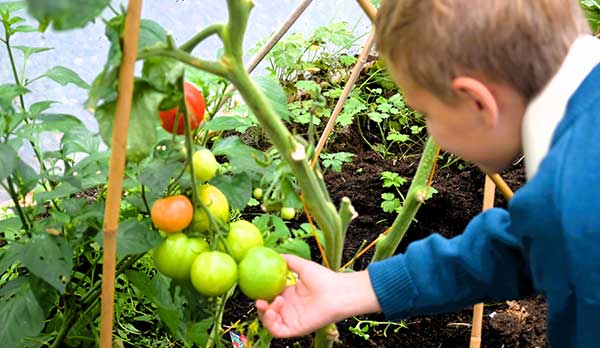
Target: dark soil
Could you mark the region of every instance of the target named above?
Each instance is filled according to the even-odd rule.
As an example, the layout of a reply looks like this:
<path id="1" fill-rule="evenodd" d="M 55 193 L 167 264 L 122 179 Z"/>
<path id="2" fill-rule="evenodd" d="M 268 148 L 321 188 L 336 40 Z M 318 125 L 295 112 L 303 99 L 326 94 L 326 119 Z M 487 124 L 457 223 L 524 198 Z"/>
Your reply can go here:
<path id="1" fill-rule="evenodd" d="M 330 194 L 337 207 L 342 197 L 348 196 L 359 214 L 349 228 L 345 244 L 344 261 L 351 260 L 364 240 L 371 242 L 393 222 L 395 214 L 384 213 L 380 207 L 382 193 L 386 192 L 380 179 L 380 173 L 385 170 L 396 172 L 410 180 L 418 165 L 419 156 L 409 156 L 396 160 L 384 159 L 370 149 L 354 129 L 336 135 L 335 143 L 331 145 L 327 152 L 332 153 L 340 151 L 351 152 L 356 155 L 352 162 L 344 165 L 342 173 L 327 172 L 325 176 Z M 433 180 L 433 186 L 439 191 L 421 207 L 416 217 L 417 223 L 412 224 L 397 252 L 403 252 L 410 242 L 421 239 L 434 232 L 449 238 L 461 233 L 471 218 L 480 212 L 482 207 L 484 175 L 474 166 L 462 162 L 463 168 L 459 169 L 457 164 L 445 167 L 441 160 Z M 384 333 L 385 325 L 368 329 L 368 340 L 349 331 L 354 326 L 359 322 L 353 318 L 338 323 L 341 347 L 467 347 L 470 341 L 472 308 L 467 308 L 460 312 L 413 318 L 406 322 L 407 328 L 390 327 Z M 504 303 L 486 304 L 484 309 L 482 347 L 547 347 L 546 328 L 546 305 L 544 299 L 539 297 Z M 517 164 L 501 175 L 514 191 L 525 181 L 522 165 Z M 273 340 L 271 347 L 312 347 L 310 336 L 297 339 L 283 340 Z M 239 319 L 245 316 L 252 307 L 250 303 L 241 305 L 225 316 Z M 354 269 L 365 269 L 372 255 L 372 250 L 357 260 Z M 385 321 L 381 314 L 358 318 L 369 320 Z M 316 247 L 312 245 L 313 259 L 320 262 L 320 256 Z M 497 193 L 496 206 L 505 206 L 505 200 Z M 412 153 L 420 153 L 415 148 Z"/>

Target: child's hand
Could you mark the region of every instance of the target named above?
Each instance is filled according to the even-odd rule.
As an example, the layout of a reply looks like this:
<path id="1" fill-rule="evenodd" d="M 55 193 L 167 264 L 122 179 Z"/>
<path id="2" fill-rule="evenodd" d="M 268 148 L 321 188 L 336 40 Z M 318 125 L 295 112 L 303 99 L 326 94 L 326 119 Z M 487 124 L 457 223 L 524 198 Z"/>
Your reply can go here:
<path id="1" fill-rule="evenodd" d="M 291 255 L 283 255 L 287 262 L 290 269 L 298 274 L 298 279 L 296 285 L 288 287 L 271 303 L 261 300 L 256 301 L 256 306 L 263 324 L 271 333 L 275 337 L 281 338 L 305 335 L 314 331 L 330 323 L 335 322 L 350 316 L 379 311 L 380 309 L 376 296 L 372 289 L 368 273 L 366 271 L 351 273 L 336 273 L 316 263 Z"/>

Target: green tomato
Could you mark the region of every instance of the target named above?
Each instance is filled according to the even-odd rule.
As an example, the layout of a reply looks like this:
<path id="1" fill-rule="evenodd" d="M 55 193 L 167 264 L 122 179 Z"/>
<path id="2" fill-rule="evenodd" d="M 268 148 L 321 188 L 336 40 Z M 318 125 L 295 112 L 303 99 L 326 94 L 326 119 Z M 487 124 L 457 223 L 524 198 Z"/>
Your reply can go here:
<path id="1" fill-rule="evenodd" d="M 234 259 L 229 255 L 225 253 L 217 251 L 211 251 L 200 254 L 196 257 L 192 264 L 190 274 L 192 284 L 198 292 L 205 296 L 211 297 L 223 295 L 235 284 L 238 278 L 238 268 Z"/>
<path id="2" fill-rule="evenodd" d="M 285 259 L 275 251 L 266 247 L 256 247 L 248 251 L 246 256 L 239 265 L 239 285 L 242 292 L 251 299 L 261 299 L 269 301 L 272 300 L 285 289 L 288 273 L 288 268 Z"/>
<path id="3" fill-rule="evenodd" d="M 193 153 L 192 158 L 194 170 L 194 176 L 199 180 L 203 182 L 209 181 L 211 179 L 215 176 L 218 168 L 218 163 L 215 158 L 211 151 L 207 149 L 202 149 Z"/>
<path id="4" fill-rule="evenodd" d="M 252 194 L 255 199 L 260 200 L 263 196 L 263 190 L 260 188 L 258 187 L 254 189 Z"/>
<path id="5" fill-rule="evenodd" d="M 205 240 L 200 238 L 189 238 L 183 233 L 171 234 L 153 250 L 152 257 L 156 268 L 163 274 L 173 279 L 184 281 L 189 279 L 191 264 L 198 255 L 209 250 L 209 246 Z"/>
<path id="6" fill-rule="evenodd" d="M 197 192 L 198 191 L 199 200 L 205 205 L 214 217 L 224 223 L 226 223 L 229 219 L 229 206 L 226 196 L 217 188 L 209 184 L 199 185 Z M 193 230 L 197 232 L 204 233 L 208 231 L 210 226 L 210 221 L 205 211 L 199 206 L 195 211 L 193 221 Z"/>
<path id="7" fill-rule="evenodd" d="M 250 249 L 264 245 L 264 241 L 260 230 L 253 224 L 244 220 L 238 220 L 230 224 L 228 234 L 226 240 L 229 250 L 230 255 L 238 262 L 242 260 Z"/>
<path id="8" fill-rule="evenodd" d="M 283 207 L 280 212 L 281 218 L 285 220 L 290 220 L 294 218 L 296 213 L 295 212 L 294 208 L 288 207 Z"/>

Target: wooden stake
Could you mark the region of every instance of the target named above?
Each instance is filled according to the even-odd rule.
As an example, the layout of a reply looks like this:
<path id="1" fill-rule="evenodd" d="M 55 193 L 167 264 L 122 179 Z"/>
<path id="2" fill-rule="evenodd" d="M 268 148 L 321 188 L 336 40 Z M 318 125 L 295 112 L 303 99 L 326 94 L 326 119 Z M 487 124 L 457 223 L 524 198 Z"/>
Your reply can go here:
<path id="1" fill-rule="evenodd" d="M 112 348 L 112 333 L 114 298 L 115 268 L 116 258 L 116 240 L 118 229 L 119 216 L 125 163 L 126 147 L 129 122 L 134 84 L 134 68 L 136 59 L 142 0 L 129 0 L 128 9 L 125 22 L 123 42 L 123 53 L 119 75 L 119 88 L 117 100 L 111 145 L 111 156 L 109 166 L 108 185 L 103 227 L 104 231 L 104 254 L 101 301 L 100 348 Z"/>
<path id="2" fill-rule="evenodd" d="M 473 313 L 473 319 L 470 343 L 470 348 L 479 348 L 481 345 L 482 323 L 483 315 L 483 310 L 484 306 L 482 302 L 474 306 Z M 484 190 L 483 207 L 484 211 L 493 207 L 494 205 L 495 190 L 496 186 L 490 177 L 486 175 Z"/>
<path id="3" fill-rule="evenodd" d="M 332 129 L 338 116 L 342 110 L 344 103 L 352 90 L 367 60 L 372 47 L 375 41 L 375 32 L 373 27 L 370 33 L 365 44 L 360 53 L 355 65 L 340 97 L 331 115 L 315 150 L 315 155 L 312 161 L 311 166 L 314 168 L 318 160 L 319 156 Z"/>
<path id="4" fill-rule="evenodd" d="M 374 25 L 376 19 L 377 11 L 377 10 L 369 0 L 357 0 L 357 1 L 367 16 L 371 21 Z"/>
<path id="5" fill-rule="evenodd" d="M 504 197 L 507 201 L 511 199 L 514 194 L 510 188 L 506 183 L 501 177 L 499 174 L 494 174 L 490 175 L 491 179 L 498 188 L 503 195 Z"/>

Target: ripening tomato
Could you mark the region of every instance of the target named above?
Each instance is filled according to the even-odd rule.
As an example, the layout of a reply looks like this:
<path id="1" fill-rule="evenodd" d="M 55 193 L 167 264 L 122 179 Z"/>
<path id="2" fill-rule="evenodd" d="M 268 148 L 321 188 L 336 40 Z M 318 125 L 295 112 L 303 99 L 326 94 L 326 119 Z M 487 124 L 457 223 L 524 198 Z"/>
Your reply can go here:
<path id="1" fill-rule="evenodd" d="M 251 299 L 261 299 L 269 301 L 272 300 L 285 289 L 288 273 L 288 268 L 285 259 L 275 251 L 266 247 L 256 247 L 248 251 L 246 255 L 239 265 L 239 285 L 242 292 Z"/>
<path id="2" fill-rule="evenodd" d="M 280 212 L 281 218 L 285 220 L 290 220 L 294 218 L 296 213 L 295 212 L 294 208 L 288 207 L 283 207 Z"/>
<path id="3" fill-rule="evenodd" d="M 197 192 L 198 192 L 199 200 L 206 206 L 213 216 L 225 224 L 229 219 L 229 206 L 226 196 L 217 188 L 209 184 L 199 185 Z M 203 233 L 209 230 L 210 225 L 210 221 L 205 211 L 199 206 L 194 213 L 193 226 L 194 231 Z"/>
<path id="4" fill-rule="evenodd" d="M 192 284 L 197 291 L 206 296 L 219 296 L 225 294 L 236 282 L 238 278 L 238 268 L 234 259 L 229 255 L 225 253 L 217 251 L 210 251 L 202 253 L 195 258 L 192 264 L 190 272 L 190 276 Z"/>
<path id="5" fill-rule="evenodd" d="M 258 187 L 254 189 L 252 194 L 255 199 L 260 200 L 263 196 L 263 190 L 259 187 Z"/>
<path id="6" fill-rule="evenodd" d="M 215 157 L 210 150 L 206 149 L 201 149 L 193 153 L 192 157 L 194 174 L 195 178 L 203 182 L 209 181 L 215 176 L 218 168 L 218 163 Z"/>
<path id="7" fill-rule="evenodd" d="M 202 93 L 191 83 L 185 82 L 184 85 L 184 91 L 186 104 L 189 114 L 189 123 L 191 131 L 195 130 L 201 123 L 204 117 L 206 104 Z M 180 134 L 184 134 L 184 118 L 183 113 L 179 113 L 178 107 L 175 108 L 159 112 L 162 127 L 167 131 L 171 133 Z M 175 124 L 177 118 L 179 119 L 176 127 Z"/>
<path id="8" fill-rule="evenodd" d="M 184 229 L 191 223 L 193 216 L 193 206 L 189 199 L 183 195 L 176 195 L 173 196 L 162 198 L 155 201 L 151 209 L 151 219 L 155 226 L 160 230 L 170 233 L 178 232 Z"/>
<path id="9" fill-rule="evenodd" d="M 183 233 L 177 233 L 169 235 L 159 246 L 152 250 L 152 257 L 156 268 L 164 275 L 174 279 L 183 281 L 190 279 L 190 271 L 192 263 L 198 255 L 209 250 L 209 245 L 204 239 L 198 238 L 189 238 Z"/>
<path id="10" fill-rule="evenodd" d="M 229 231 L 227 235 L 226 242 L 229 249 L 229 253 L 238 263 L 242 260 L 250 249 L 264 245 L 264 241 L 260 231 L 253 223 L 243 220 L 239 220 L 231 223 L 229 226 Z"/>

